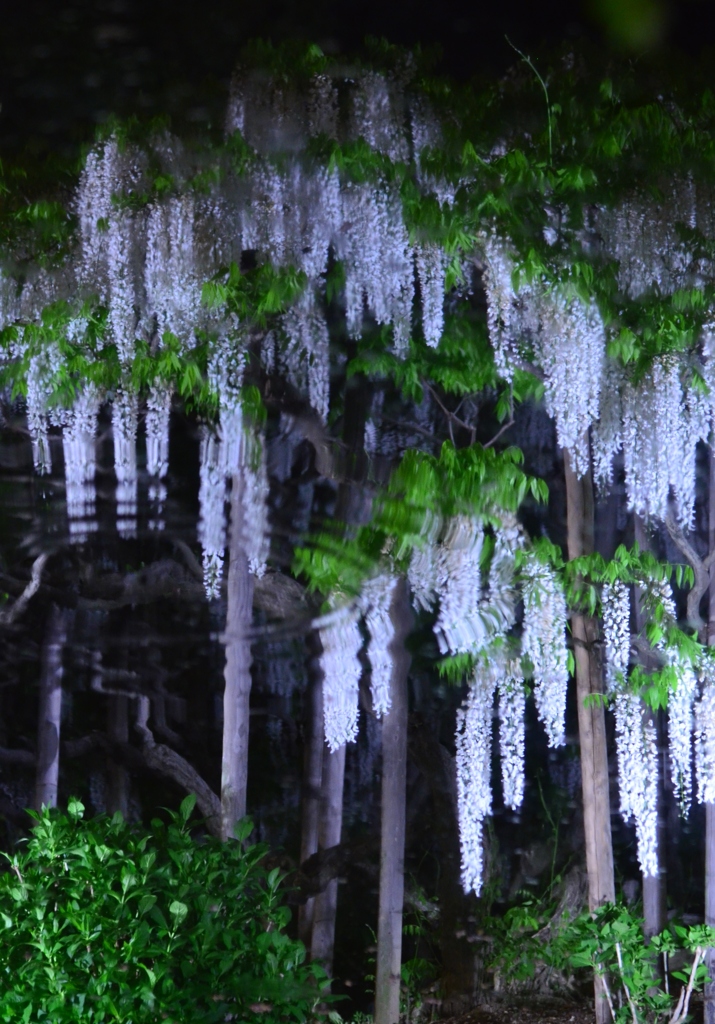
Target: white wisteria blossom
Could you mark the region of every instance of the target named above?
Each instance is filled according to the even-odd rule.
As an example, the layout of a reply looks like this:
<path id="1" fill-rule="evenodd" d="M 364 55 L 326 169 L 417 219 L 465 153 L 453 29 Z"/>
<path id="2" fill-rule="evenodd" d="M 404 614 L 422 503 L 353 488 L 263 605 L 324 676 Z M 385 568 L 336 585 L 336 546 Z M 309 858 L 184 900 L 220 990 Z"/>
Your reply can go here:
<path id="1" fill-rule="evenodd" d="M 530 554 L 524 560 L 522 571 L 522 586 L 524 605 L 524 621 L 522 637 L 522 654 L 528 658 L 533 668 L 534 692 L 538 715 L 546 731 L 549 746 L 556 747 L 565 744 L 565 718 L 567 687 L 569 678 L 566 639 L 567 609 L 563 590 L 553 569 Z"/>
<path id="2" fill-rule="evenodd" d="M 217 598 L 220 594 L 227 530 L 226 507 L 226 478 L 220 464 L 220 440 L 214 432 L 205 427 L 202 430 L 200 445 L 200 476 L 199 499 L 200 515 L 198 527 L 198 534 L 203 554 L 204 587 L 209 600 Z"/>
<path id="3" fill-rule="evenodd" d="M 430 512 L 426 512 L 419 543 L 412 550 L 407 574 L 412 596 L 412 603 L 415 608 L 427 611 L 432 609 L 436 596 L 439 559 L 439 547 L 437 541 L 441 528 L 441 519 Z"/>
<path id="4" fill-rule="evenodd" d="M 120 536 L 127 538 L 135 536 L 136 532 L 137 498 L 138 483 L 136 449 L 138 418 L 138 399 L 135 391 L 121 386 L 115 393 L 112 408 L 112 420 L 114 455 L 114 465 L 117 482 L 116 494 L 117 508 L 117 526 Z"/>
<path id="5" fill-rule="evenodd" d="M 161 480 L 167 475 L 169 464 L 169 431 L 172 394 L 170 389 L 160 384 L 156 384 L 150 389 L 146 403 L 145 425 L 147 450 L 147 473 Z"/>
<path id="6" fill-rule="evenodd" d="M 335 610 L 317 625 L 323 650 L 320 656 L 320 664 L 323 674 L 323 697 L 325 740 L 331 752 L 356 739 L 358 730 L 358 716 L 359 682 L 362 672 L 359 656 L 363 642 L 359 624 L 360 610 L 353 605 Z"/>
<path id="7" fill-rule="evenodd" d="M 422 323 L 425 340 L 430 347 L 437 347 L 441 339 L 444 327 L 444 305 L 445 275 L 448 264 L 448 257 L 442 246 L 436 243 L 426 243 L 416 247 L 415 256 L 420 288 L 422 311 Z"/>
<path id="8" fill-rule="evenodd" d="M 269 485 L 266 467 L 265 452 L 265 445 L 257 440 L 242 469 L 241 475 L 242 481 L 243 531 L 243 537 L 250 573 L 259 578 L 265 574 L 270 547 L 270 537 L 268 525 L 268 505 Z"/>
<path id="9" fill-rule="evenodd" d="M 623 411 L 622 392 L 625 382 L 624 372 L 615 361 L 608 359 L 605 365 L 602 383 L 599 410 L 599 419 L 592 425 L 591 440 L 594 479 L 597 487 L 601 490 L 606 490 L 611 485 L 613 478 L 613 458 L 623 447 Z"/>
<path id="10" fill-rule="evenodd" d="M 482 647 L 488 633 L 480 611 L 481 585 L 480 559 L 484 536 L 481 521 L 475 518 L 466 516 L 454 516 L 448 522 L 446 532 L 439 551 L 436 582 L 440 603 L 439 613 L 435 626 L 435 633 L 441 654 L 475 651 Z"/>
<path id="11" fill-rule="evenodd" d="M 492 812 L 491 761 L 493 704 L 497 675 L 493 665 L 480 663 L 469 687 L 468 695 L 457 713 L 455 744 L 456 749 L 457 800 L 461 855 L 461 879 L 465 894 L 473 890 L 478 897 L 482 889 L 484 865 L 483 821 Z"/>
<path id="12" fill-rule="evenodd" d="M 100 403 L 100 396 L 94 387 L 88 386 L 76 397 L 73 407 L 65 415 L 62 435 L 65 467 L 66 503 L 69 522 L 70 540 L 84 543 L 89 533 L 97 530 L 95 515 L 96 432 Z"/>
<path id="13" fill-rule="evenodd" d="M 361 335 L 365 305 L 378 324 L 390 324 L 393 329 L 393 342 L 395 353 L 400 356 L 405 353 L 408 344 L 414 294 L 414 272 L 412 250 L 404 220 L 400 198 L 396 192 L 360 184 L 348 183 L 342 193 L 342 217 L 343 229 L 335 239 L 336 255 L 345 265 L 346 318 L 349 336 L 357 338 Z"/>
<path id="14" fill-rule="evenodd" d="M 595 301 L 586 306 L 580 299 L 568 297 L 558 291 L 552 291 L 539 298 L 541 328 L 539 332 L 539 357 L 545 376 L 545 402 L 547 410 L 555 421 L 559 445 L 571 453 L 575 470 L 580 477 L 589 470 L 590 458 L 588 446 L 584 439 L 590 426 L 599 417 L 599 405 L 606 347 L 604 326 Z"/>
<path id="15" fill-rule="evenodd" d="M 638 859 L 643 876 L 656 876 L 658 871 L 657 814 L 658 787 L 657 750 L 656 729 L 644 714 L 644 706 L 638 694 L 622 692 L 617 695 L 614 703 L 620 800 L 621 814 L 626 822 L 633 819 L 636 830 Z"/>
<path id="16" fill-rule="evenodd" d="M 499 736 L 503 797 L 505 806 L 517 811 L 523 803 L 525 774 L 525 706 L 526 700 L 523 673 L 519 659 L 512 659 L 505 662 L 498 676 L 499 722 Z"/>
<path id="17" fill-rule="evenodd" d="M 326 319 L 312 289 L 308 288 L 293 307 L 282 318 L 286 342 L 279 359 L 291 384 L 308 395 L 310 403 L 325 423 L 327 419 L 329 410 L 330 375 L 329 336 Z"/>
<path id="18" fill-rule="evenodd" d="M 630 588 L 619 579 L 612 584 L 604 584 L 602 594 L 603 626 L 604 630 L 606 673 L 606 691 L 611 693 L 618 689 L 626 677 L 629 663 L 631 642 L 630 623 Z"/>
<path id="19" fill-rule="evenodd" d="M 698 803 L 715 804 L 715 667 L 710 659 L 704 660 L 701 669 L 701 692 L 695 707 L 695 765 Z"/>
<path id="20" fill-rule="evenodd" d="M 391 681 L 393 669 L 393 660 L 390 647 L 395 635 L 395 630 L 391 615 L 391 608 L 395 590 L 398 582 L 397 578 L 389 574 L 382 574 L 364 582 L 361 601 L 365 610 L 364 616 L 369 636 L 367 653 L 371 668 L 371 693 L 374 712 L 379 719 L 391 709 Z"/>
<path id="21" fill-rule="evenodd" d="M 667 655 L 674 671 L 675 679 L 669 690 L 668 699 L 668 728 L 669 750 L 673 788 L 683 814 L 687 813 L 691 801 L 692 791 L 692 759 L 693 709 L 696 687 L 696 675 L 691 665 L 685 661 L 675 652 L 669 651 Z"/>

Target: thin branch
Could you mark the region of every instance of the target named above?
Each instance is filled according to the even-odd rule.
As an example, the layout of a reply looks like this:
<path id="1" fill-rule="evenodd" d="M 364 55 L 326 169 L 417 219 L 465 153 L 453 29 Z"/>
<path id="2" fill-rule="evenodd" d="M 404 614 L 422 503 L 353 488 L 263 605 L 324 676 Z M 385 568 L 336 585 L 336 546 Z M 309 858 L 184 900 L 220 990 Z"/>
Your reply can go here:
<path id="1" fill-rule="evenodd" d="M 32 568 L 31 579 L 13 605 L 9 608 L 0 611 L 0 625 L 9 625 L 22 615 L 31 599 L 39 589 L 44 568 L 50 554 L 44 553 L 35 558 Z"/>
<path id="2" fill-rule="evenodd" d="M 490 441 L 483 445 L 484 449 L 489 448 L 514 424 L 514 420 L 512 417 L 508 422 L 503 425 L 496 434 L 492 437 Z"/>
<path id="3" fill-rule="evenodd" d="M 432 396 L 448 419 L 448 423 L 451 441 L 452 440 L 454 444 L 454 438 L 452 428 L 452 422 L 466 430 L 470 433 L 472 445 L 476 438 L 476 428 L 459 417 L 445 406 L 441 400 L 435 388 L 426 381 L 422 380 L 422 385 Z"/>
<path id="4" fill-rule="evenodd" d="M 627 983 L 625 977 L 620 943 L 616 941 L 615 946 L 620 974 L 622 983 L 624 988 L 631 1013 L 633 1024 L 639 1024 L 636 1009 Z"/>
<path id="5" fill-rule="evenodd" d="M 670 1024 L 682 1024 L 688 1013 L 689 1004 L 695 982 L 698 967 L 705 954 L 705 948 L 698 946 L 695 951 L 694 958 L 688 982 L 686 989 L 681 990 L 680 998 L 674 1014 L 669 1023 Z"/>
<path id="6" fill-rule="evenodd" d="M 612 1020 L 615 1024 L 616 1018 L 615 1010 L 605 971 L 600 975 L 609 1009 L 610 1011 Z"/>

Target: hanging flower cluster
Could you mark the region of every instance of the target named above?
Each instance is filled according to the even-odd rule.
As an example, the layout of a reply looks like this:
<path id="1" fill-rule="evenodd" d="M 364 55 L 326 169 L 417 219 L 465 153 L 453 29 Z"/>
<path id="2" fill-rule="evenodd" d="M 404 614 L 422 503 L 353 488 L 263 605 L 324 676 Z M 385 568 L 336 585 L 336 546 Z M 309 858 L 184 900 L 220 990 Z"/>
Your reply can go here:
<path id="1" fill-rule="evenodd" d="M 524 625 L 522 637 L 522 652 L 529 660 L 533 668 L 534 692 L 538 714 L 545 728 L 550 746 L 557 747 L 565 744 L 565 715 L 568 678 L 568 653 L 566 645 L 566 629 L 567 617 L 564 593 L 553 569 L 542 563 L 533 555 L 527 555 L 522 567 L 524 610 Z"/>
<path id="2" fill-rule="evenodd" d="M 504 805 L 518 811 L 523 802 L 524 790 L 525 736 L 525 705 L 526 699 L 523 673 L 519 658 L 507 662 L 498 677 L 499 719 L 499 738 L 503 795 Z"/>
<path id="3" fill-rule="evenodd" d="M 492 811 L 491 774 L 491 759 L 493 700 L 497 678 L 494 669 L 488 664 L 480 665 L 471 683 L 467 697 L 457 714 L 457 721 L 455 742 L 456 750 L 457 795 L 461 856 L 461 878 L 465 894 L 473 890 L 477 896 L 481 893 L 484 866 L 483 821 Z"/>
<path id="4" fill-rule="evenodd" d="M 697 796 L 699 803 L 715 804 L 715 672 L 709 659 L 701 666 L 701 694 L 695 706 L 695 765 L 697 788 Z"/>
<path id="5" fill-rule="evenodd" d="M 450 520 L 440 551 L 437 567 L 436 586 L 440 601 L 440 609 L 435 628 L 435 632 L 441 653 L 454 653 L 480 649 L 485 638 L 486 632 L 479 610 L 481 591 L 480 559 L 483 542 L 483 530 L 479 520 L 464 516 L 456 516 Z"/>
<path id="6" fill-rule="evenodd" d="M 320 663 L 323 674 L 323 695 L 325 738 L 329 749 L 333 752 L 346 743 L 356 740 L 358 729 L 358 712 L 359 682 L 362 671 L 359 655 L 363 642 L 359 624 L 359 610 L 354 607 L 338 609 L 318 628 L 323 651 L 320 657 Z"/>
<path id="7" fill-rule="evenodd" d="M 631 637 L 630 626 L 630 588 L 619 579 L 612 584 L 604 584 L 602 594 L 603 623 L 605 647 L 606 675 L 606 691 L 611 694 L 617 690 L 626 678 L 630 656 Z"/>
<path id="8" fill-rule="evenodd" d="M 391 705 L 391 681 L 393 669 L 393 661 L 390 648 L 395 632 L 390 612 L 397 580 L 394 576 L 384 574 L 369 580 L 362 587 L 362 602 L 365 608 L 365 620 L 369 635 L 367 653 L 371 668 L 371 692 L 373 708 L 378 719 L 389 712 Z"/>
<path id="9" fill-rule="evenodd" d="M 96 495 L 95 487 L 96 453 L 95 441 L 99 406 L 99 400 L 95 389 L 88 385 L 78 396 L 73 407 L 66 415 L 62 434 L 65 465 L 66 497 L 70 536 L 73 541 L 82 542 L 86 540 L 88 533 L 96 531 L 98 522 L 94 519 Z"/>
<path id="10" fill-rule="evenodd" d="M 222 577 L 227 525 L 225 509 L 226 497 L 226 480 L 220 466 L 220 442 L 216 435 L 207 428 L 203 428 L 200 447 L 200 479 L 199 498 L 200 514 L 198 532 L 203 554 L 204 587 L 209 601 L 219 597 Z"/>
<path id="11" fill-rule="evenodd" d="M 681 813 L 687 813 L 691 801 L 692 789 L 692 754 L 693 710 L 696 687 L 696 676 L 691 666 L 680 659 L 677 655 L 669 653 L 669 659 L 674 670 L 675 680 L 669 691 L 668 700 L 668 724 L 669 750 L 673 787 L 681 809 Z"/>
<path id="12" fill-rule="evenodd" d="M 634 820 L 637 839 L 638 860 L 644 876 L 655 876 L 658 870 L 657 817 L 658 783 L 657 756 L 657 741 L 655 729 L 644 714 L 644 707 L 640 697 L 634 693 L 622 692 L 616 696 L 614 705 L 616 724 L 616 735 L 621 814 L 625 821 Z"/>

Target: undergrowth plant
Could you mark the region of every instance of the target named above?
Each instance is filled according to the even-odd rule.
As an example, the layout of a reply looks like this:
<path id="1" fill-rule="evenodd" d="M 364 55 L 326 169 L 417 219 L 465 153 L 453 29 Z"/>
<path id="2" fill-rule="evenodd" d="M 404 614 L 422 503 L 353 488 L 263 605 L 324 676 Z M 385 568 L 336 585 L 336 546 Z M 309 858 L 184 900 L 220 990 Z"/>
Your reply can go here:
<path id="1" fill-rule="evenodd" d="M 304 965 L 305 947 L 285 934 L 291 911 L 282 904 L 278 869 L 267 872 L 261 864 L 267 850 L 262 845 L 246 845 L 252 827 L 247 820 L 238 825 L 236 842 L 221 843 L 213 838 L 193 839 L 187 826 L 196 799 L 188 796 L 166 824 L 154 820 L 150 831 L 127 823 L 118 815 L 83 821 L 83 805 L 71 799 L 67 814 L 43 809 L 24 849 L 8 857 L 8 868 L 0 877 L 0 1020 L 15 1024 L 46 1021 L 50 1024 L 157 1024 L 164 1021 L 185 1024 L 260 1020 L 267 1024 L 313 1017 L 326 977 L 321 967 Z"/>
<path id="2" fill-rule="evenodd" d="M 509 909 L 500 922 L 492 922 L 495 954 L 491 963 L 507 981 L 525 981 L 534 976 L 537 965 L 542 964 L 557 970 L 589 968 L 603 978 L 606 1001 L 613 1024 L 637 1024 L 654 1023 L 681 1024 L 687 1018 L 692 994 L 700 990 L 707 979 L 704 957 L 707 948 L 715 943 L 715 929 L 701 925 L 686 927 L 675 923 L 645 944 L 642 920 L 623 904 L 606 904 L 593 912 L 585 912 L 573 919 L 566 917 L 555 926 L 536 899 Z M 667 964 L 675 953 L 686 952 L 686 963 L 681 970 L 666 971 L 665 985 L 655 969 L 660 955 Z M 671 978 L 680 983 L 678 992 L 671 992 Z"/>

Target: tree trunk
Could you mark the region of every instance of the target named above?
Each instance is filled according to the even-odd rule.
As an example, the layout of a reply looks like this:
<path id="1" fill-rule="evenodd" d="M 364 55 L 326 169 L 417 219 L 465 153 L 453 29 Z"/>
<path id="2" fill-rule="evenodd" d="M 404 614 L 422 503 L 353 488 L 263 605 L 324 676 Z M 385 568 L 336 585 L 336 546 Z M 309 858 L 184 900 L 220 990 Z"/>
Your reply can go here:
<path id="1" fill-rule="evenodd" d="M 400 580 L 395 589 L 390 616 L 396 630 L 390 648 L 393 666 L 391 680 L 391 709 L 383 718 L 382 735 L 381 848 L 374 1022 L 378 1024 L 399 1024 L 402 944 L 402 921 L 403 917 L 408 701 L 408 674 L 411 660 L 405 644 L 412 620 L 406 581 Z"/>
<path id="2" fill-rule="evenodd" d="M 601 702 L 586 701 L 591 694 L 601 694 L 603 690 L 602 668 L 598 654 L 598 625 L 595 617 L 578 612 L 571 616 L 576 672 L 576 683 L 587 869 L 589 886 L 589 907 L 592 911 L 603 903 L 616 901 L 611 833 L 609 781 L 604 708 Z M 564 452 L 567 511 L 567 542 L 569 559 L 594 552 L 594 511 L 593 486 L 591 470 L 579 480 L 571 466 L 569 455 Z M 596 1024 L 607 1024 L 609 1013 L 601 980 L 594 978 Z"/>
<path id="3" fill-rule="evenodd" d="M 322 679 L 315 655 L 309 670 L 310 680 L 307 695 L 306 721 L 301 819 L 301 840 L 300 861 L 301 865 L 319 849 L 320 808 L 324 741 Z M 298 935 L 307 947 L 310 943 L 313 921 L 315 899 L 311 898 L 300 907 L 298 917 Z"/>
<path id="4" fill-rule="evenodd" d="M 341 842 L 346 745 L 332 753 L 324 745 L 323 752 L 320 838 L 320 849 L 327 849 Z M 311 959 L 318 962 L 331 974 L 333 963 L 338 892 L 338 879 L 334 878 L 324 891 L 314 898 L 313 923 L 311 949 Z"/>
<path id="5" fill-rule="evenodd" d="M 705 850 L 705 924 L 715 927 L 715 805 L 708 802 L 705 806 L 706 823 Z M 707 950 L 705 961 L 708 975 L 712 980 L 704 985 L 704 1024 L 715 1024 L 715 947 Z M 708 555 L 715 549 L 715 457 L 711 449 L 709 453 L 710 472 L 709 477 L 709 502 Z M 707 636 L 708 646 L 715 646 L 715 564 L 710 565 L 709 606 Z"/>
<path id="6" fill-rule="evenodd" d="M 237 473 L 233 476 L 231 498 L 231 526 L 227 601 L 225 678 L 221 792 L 222 818 L 221 833 L 224 840 L 233 838 L 235 826 L 246 814 L 249 732 L 249 702 L 251 686 L 251 645 L 247 635 L 252 622 L 253 583 L 243 542 L 243 478 Z"/>
<path id="7" fill-rule="evenodd" d="M 108 814 L 121 813 L 122 817 L 127 821 L 129 806 L 129 777 L 126 768 L 116 763 L 110 756 L 107 763 L 108 781 L 106 805 Z M 107 732 L 111 741 L 123 744 L 129 743 L 129 720 L 128 711 L 129 697 L 121 695 L 113 695 L 108 698 L 107 719 Z"/>
<path id="8" fill-rule="evenodd" d="M 38 811 L 44 806 L 57 807 L 62 696 L 63 651 L 67 641 L 69 613 L 52 604 L 42 647 L 39 692 L 37 763 L 35 797 L 35 807 Z"/>

